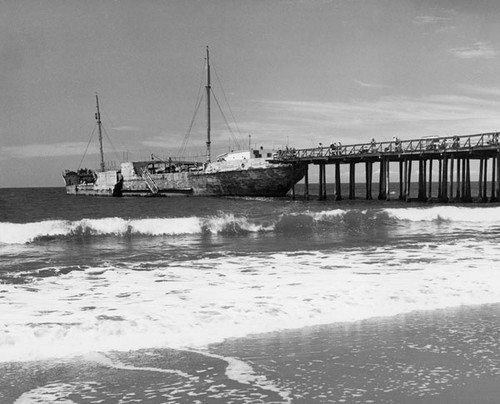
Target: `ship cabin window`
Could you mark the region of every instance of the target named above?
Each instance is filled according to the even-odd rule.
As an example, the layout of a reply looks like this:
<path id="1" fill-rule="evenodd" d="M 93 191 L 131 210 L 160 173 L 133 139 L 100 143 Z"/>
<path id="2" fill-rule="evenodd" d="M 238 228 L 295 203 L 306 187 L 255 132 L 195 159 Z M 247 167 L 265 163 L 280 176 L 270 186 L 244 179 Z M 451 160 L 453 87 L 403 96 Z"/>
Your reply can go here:
<path id="1" fill-rule="evenodd" d="M 269 158 L 272 157 L 272 153 L 267 153 L 267 157 Z"/>
<path id="2" fill-rule="evenodd" d="M 254 157 L 257 158 L 261 158 L 262 156 L 262 154 L 258 151 L 260 150 L 253 150 Z"/>

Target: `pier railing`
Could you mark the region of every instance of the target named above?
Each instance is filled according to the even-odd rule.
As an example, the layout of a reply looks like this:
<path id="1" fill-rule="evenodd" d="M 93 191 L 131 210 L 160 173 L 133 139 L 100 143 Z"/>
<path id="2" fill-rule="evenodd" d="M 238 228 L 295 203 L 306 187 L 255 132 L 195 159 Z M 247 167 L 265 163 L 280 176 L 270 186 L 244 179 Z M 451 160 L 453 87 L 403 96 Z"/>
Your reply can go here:
<path id="1" fill-rule="evenodd" d="M 304 181 L 305 186 L 304 197 L 309 198 L 308 173 L 310 163 L 319 167 L 319 199 L 326 199 L 327 182 L 326 177 L 326 165 L 334 165 L 335 200 L 342 200 L 341 167 L 348 165 L 349 199 L 356 199 L 356 165 L 360 163 L 365 172 L 365 199 L 372 200 L 373 166 L 378 165 L 378 199 L 391 199 L 390 184 L 396 174 L 399 191 L 398 199 L 403 200 L 434 201 L 445 202 L 452 201 L 461 202 L 486 201 L 495 202 L 500 200 L 500 132 L 486 133 L 462 136 L 429 136 L 411 140 L 401 140 L 395 137 L 392 141 L 363 143 L 348 145 L 333 143 L 329 146 L 301 149 L 286 148 L 275 153 L 272 162 L 306 165 Z M 471 175 L 477 175 L 478 196 L 472 195 Z M 418 191 L 416 196 L 411 194 L 412 180 L 418 176 Z M 412 167 L 416 161 L 417 165 L 412 178 Z M 398 163 L 398 168 L 391 170 L 391 164 Z M 292 187 L 292 198 L 296 192 Z M 490 196 L 486 195 L 490 189 Z"/>
<path id="2" fill-rule="evenodd" d="M 500 147 L 500 132 L 486 133 L 462 136 L 431 136 L 410 140 L 401 140 L 397 138 L 390 141 L 377 142 L 373 140 L 369 143 L 363 143 L 348 145 L 343 145 L 339 143 L 333 143 L 329 146 L 321 146 L 314 148 L 297 149 L 289 148 L 278 150 L 273 159 L 276 161 L 298 161 L 303 160 L 308 161 L 323 160 L 321 159 L 334 160 L 345 157 L 359 157 L 365 155 L 383 155 L 385 156 L 403 154 L 407 155 L 412 154 L 454 152 L 459 152 L 483 149 L 494 150 Z"/>

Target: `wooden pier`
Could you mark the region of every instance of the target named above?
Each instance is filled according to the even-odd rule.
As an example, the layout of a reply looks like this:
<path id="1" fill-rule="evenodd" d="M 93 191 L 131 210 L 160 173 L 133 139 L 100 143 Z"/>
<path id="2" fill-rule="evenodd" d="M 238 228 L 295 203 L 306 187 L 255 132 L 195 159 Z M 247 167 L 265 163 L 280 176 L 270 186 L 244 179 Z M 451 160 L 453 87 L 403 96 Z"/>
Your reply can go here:
<path id="1" fill-rule="evenodd" d="M 429 137 L 413 140 L 400 140 L 396 138 L 390 142 L 374 142 L 350 145 L 332 144 L 327 147 L 300 149 L 288 148 L 277 152 L 273 161 L 317 165 L 319 170 L 319 199 L 327 199 L 326 165 L 334 165 L 335 170 L 334 181 L 335 201 L 345 198 L 341 193 L 341 165 L 349 165 L 349 189 L 347 197 L 356 200 L 356 171 L 358 163 L 364 165 L 366 190 L 364 198 L 370 201 L 373 197 L 373 166 L 378 165 L 379 171 L 377 199 L 382 200 L 392 199 L 445 202 L 494 202 L 500 200 L 500 131 L 466 136 Z M 478 163 L 478 195 L 472 195 L 471 185 L 471 161 Z M 416 170 L 418 191 L 416 197 L 410 198 L 412 170 Z M 398 181 L 399 196 L 390 195 L 389 188 L 391 181 Z M 308 169 L 305 176 L 305 187 L 304 196 L 307 200 L 310 195 Z M 398 178 L 393 180 L 390 176 L 390 166 L 398 164 Z M 291 196 L 295 196 L 294 188 Z M 437 185 L 437 191 L 432 189 Z"/>

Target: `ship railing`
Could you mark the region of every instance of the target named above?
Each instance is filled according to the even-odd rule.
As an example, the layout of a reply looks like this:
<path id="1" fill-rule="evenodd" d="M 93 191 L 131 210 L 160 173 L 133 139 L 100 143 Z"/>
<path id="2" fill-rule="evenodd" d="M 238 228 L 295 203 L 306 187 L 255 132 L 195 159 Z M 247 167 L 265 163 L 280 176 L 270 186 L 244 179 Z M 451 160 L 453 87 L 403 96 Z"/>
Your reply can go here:
<path id="1" fill-rule="evenodd" d="M 148 169 L 145 166 L 142 171 L 142 177 L 150 190 L 153 194 L 158 194 L 159 190 L 159 188 Z"/>

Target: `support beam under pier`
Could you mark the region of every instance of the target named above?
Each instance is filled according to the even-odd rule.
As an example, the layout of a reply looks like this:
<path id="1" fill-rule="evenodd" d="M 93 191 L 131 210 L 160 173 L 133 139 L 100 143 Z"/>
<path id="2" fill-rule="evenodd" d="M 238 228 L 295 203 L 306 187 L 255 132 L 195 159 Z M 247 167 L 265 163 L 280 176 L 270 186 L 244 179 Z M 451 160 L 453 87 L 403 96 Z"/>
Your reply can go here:
<path id="1" fill-rule="evenodd" d="M 496 175 L 497 173 L 496 182 L 496 195 L 495 197 L 497 200 L 500 199 L 500 149 L 497 153 L 496 158 Z"/>
<path id="2" fill-rule="evenodd" d="M 341 163 L 337 162 L 335 164 L 335 200 L 339 201 L 342 200 L 341 191 L 341 181 L 340 168 L 340 164 Z"/>
<path id="3" fill-rule="evenodd" d="M 349 172 L 349 199 L 351 200 L 355 199 L 355 185 L 356 187 L 355 178 L 355 163 L 351 162 L 353 163 L 350 163 Z"/>
<path id="4" fill-rule="evenodd" d="M 404 198 L 404 161 L 399 161 L 399 200 L 403 200 Z"/>
<path id="5" fill-rule="evenodd" d="M 372 177 L 373 163 L 371 162 L 366 162 L 365 165 L 365 174 L 366 194 L 366 200 L 372 200 Z"/>
<path id="6" fill-rule="evenodd" d="M 325 200 L 326 200 L 327 196 L 326 177 L 326 164 L 323 164 L 323 192 L 322 199 Z"/>
<path id="7" fill-rule="evenodd" d="M 310 199 L 309 198 L 309 178 L 308 173 L 309 169 L 309 165 L 306 165 L 304 180 L 305 180 L 304 198 L 306 200 Z"/>
<path id="8" fill-rule="evenodd" d="M 484 159 L 481 158 L 479 162 L 479 169 L 478 188 L 478 198 L 481 200 L 483 197 L 483 169 Z"/>
<path id="9" fill-rule="evenodd" d="M 460 199 L 462 194 L 461 193 L 461 160 L 459 157 L 457 160 L 456 180 L 456 182 L 457 188 L 455 198 L 458 202 Z"/>
<path id="10" fill-rule="evenodd" d="M 497 160 L 495 156 L 492 159 L 492 169 L 491 188 L 491 193 L 490 202 L 496 202 L 497 200 L 495 192 L 496 186 L 496 160 Z"/>
<path id="11" fill-rule="evenodd" d="M 449 178 L 450 182 L 450 192 L 449 194 L 451 199 L 453 198 L 454 184 L 454 160 L 456 160 L 452 157 L 451 156 L 449 160 L 450 164 L 450 174 Z"/>
<path id="12" fill-rule="evenodd" d="M 464 159 L 465 165 L 465 195 L 464 202 L 471 202 L 472 200 L 471 188 L 470 175 L 470 159 L 468 158 Z"/>
<path id="13" fill-rule="evenodd" d="M 411 184 L 412 160 L 408 160 L 406 161 L 407 165 L 407 169 L 406 187 L 406 200 L 408 201 L 410 197 L 411 193 Z"/>
<path id="14" fill-rule="evenodd" d="M 489 201 L 488 200 L 487 195 L 487 178 L 488 164 L 488 160 L 486 157 L 484 160 L 484 171 L 483 190 L 482 201 L 485 202 Z"/>
<path id="15" fill-rule="evenodd" d="M 442 160 L 442 171 L 440 174 L 440 176 L 442 184 L 441 196 L 440 201 L 443 202 L 448 202 L 449 198 L 448 197 L 448 157 L 445 155 Z"/>
<path id="16" fill-rule="evenodd" d="M 386 179 L 386 165 L 387 161 L 381 158 L 380 163 L 379 184 L 379 193 L 378 198 L 379 200 L 383 200 L 387 198 Z"/>
<path id="17" fill-rule="evenodd" d="M 385 177 L 386 181 L 386 187 L 385 185 L 386 191 L 386 200 L 390 200 L 390 162 L 388 159 L 386 162 L 386 173 Z"/>
<path id="18" fill-rule="evenodd" d="M 432 191 L 433 173 L 433 161 L 432 157 L 429 161 L 429 168 L 428 187 L 428 199 L 431 199 L 432 197 Z"/>

